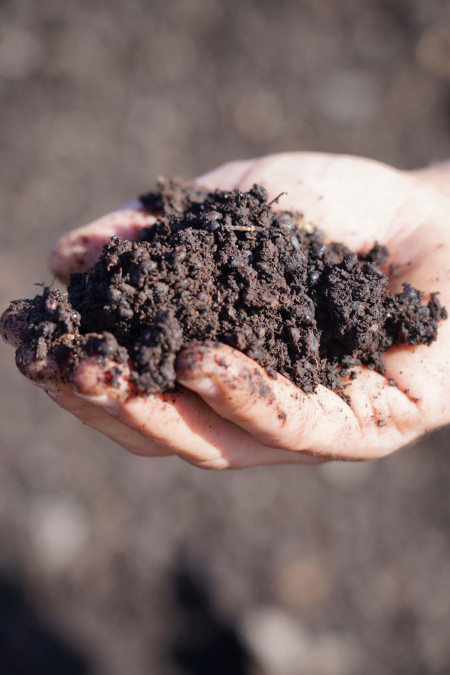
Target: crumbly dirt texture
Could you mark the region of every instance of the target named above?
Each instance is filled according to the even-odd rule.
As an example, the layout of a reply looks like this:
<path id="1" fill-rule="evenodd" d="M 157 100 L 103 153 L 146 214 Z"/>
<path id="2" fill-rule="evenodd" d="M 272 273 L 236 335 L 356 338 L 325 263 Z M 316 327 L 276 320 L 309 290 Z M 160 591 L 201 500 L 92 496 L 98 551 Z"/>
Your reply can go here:
<path id="1" fill-rule="evenodd" d="M 266 189 L 255 184 L 250 191 L 210 192 L 195 185 L 172 180 L 161 180 L 155 191 L 141 197 L 142 208 L 159 216 L 155 225 L 142 231 L 140 242 L 125 241 L 113 236 L 96 264 L 86 273 L 72 275 L 67 294 L 49 286 L 33 300 L 14 301 L 7 312 L 9 322 L 26 307 L 28 317 L 17 353 L 17 365 L 26 370 L 31 349 L 39 360 L 51 354 L 68 373 L 85 357 L 131 364 L 136 389 L 147 394 L 176 389 L 175 359 L 182 348 L 194 342 L 221 342 L 240 350 L 259 363 L 273 378 L 279 372 L 310 394 L 320 383 L 343 394 L 344 383 L 355 376 L 354 367 L 361 364 L 383 373 L 383 355 L 390 346 L 400 344 L 429 344 L 436 339 L 438 321 L 448 315 L 434 293 L 425 305 L 422 292 L 405 283 L 402 293 L 390 295 L 388 285 L 388 249 L 375 243 L 371 251 L 354 253 L 341 243 L 326 243 L 323 232 L 305 223 L 300 213 L 280 211 L 276 200 L 269 204 Z M 116 373 L 114 369 L 108 371 L 113 385 Z"/>

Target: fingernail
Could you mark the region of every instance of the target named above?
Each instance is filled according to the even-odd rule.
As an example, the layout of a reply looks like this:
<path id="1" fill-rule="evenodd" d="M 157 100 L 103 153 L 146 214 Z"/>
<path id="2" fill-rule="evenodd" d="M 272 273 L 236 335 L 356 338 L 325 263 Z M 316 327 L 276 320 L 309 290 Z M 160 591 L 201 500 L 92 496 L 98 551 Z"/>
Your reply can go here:
<path id="1" fill-rule="evenodd" d="M 185 349 L 178 355 L 175 365 L 176 371 L 179 379 L 191 380 L 201 376 L 201 364 L 204 358 L 205 348 L 198 346 L 193 346 Z"/>
<path id="2" fill-rule="evenodd" d="M 187 379 L 185 382 L 189 384 L 189 388 L 193 389 L 201 395 L 211 397 L 217 397 L 219 394 L 219 389 L 212 379 L 208 377 L 204 377 L 197 379 Z M 183 381 L 182 378 L 178 378 L 182 385 Z"/>
<path id="3" fill-rule="evenodd" d="M 116 407 L 114 407 L 110 405 L 106 406 L 103 406 L 104 410 L 114 417 L 118 416 L 119 412 L 119 410 L 118 406 Z"/>
<path id="4" fill-rule="evenodd" d="M 59 398 L 61 394 L 61 391 L 58 389 L 49 389 L 48 387 L 44 387 L 44 390 L 45 392 L 50 398 L 55 399 Z"/>
<path id="5" fill-rule="evenodd" d="M 107 394 L 96 395 L 96 396 L 82 394 L 74 388 L 73 390 L 75 395 L 80 398 L 94 404 L 99 406 L 106 407 L 108 404 L 111 405 L 111 401 Z"/>
<path id="6" fill-rule="evenodd" d="M 68 235 L 64 235 L 56 241 L 52 251 L 52 255 L 60 258 L 77 257 L 85 256 L 88 250 L 86 237 Z"/>

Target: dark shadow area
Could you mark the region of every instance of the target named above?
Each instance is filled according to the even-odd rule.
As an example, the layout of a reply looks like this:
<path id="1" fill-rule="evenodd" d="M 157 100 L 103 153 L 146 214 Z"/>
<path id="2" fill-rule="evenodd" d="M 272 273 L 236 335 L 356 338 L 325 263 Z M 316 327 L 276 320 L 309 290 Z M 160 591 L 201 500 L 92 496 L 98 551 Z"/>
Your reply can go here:
<path id="1" fill-rule="evenodd" d="M 181 556 L 173 574 L 173 591 L 175 605 L 174 635 L 170 650 L 170 656 L 183 673 L 194 675 L 245 675 L 250 674 L 251 660 L 250 655 L 235 629 L 214 607 L 206 576 L 201 567 Z"/>
<path id="2" fill-rule="evenodd" d="M 54 628 L 44 622 L 34 609 L 26 600 L 24 588 L 17 583 L 5 578 L 0 578 L 0 675 L 93 675 L 93 670 L 87 662 L 86 658 L 60 636 Z"/>

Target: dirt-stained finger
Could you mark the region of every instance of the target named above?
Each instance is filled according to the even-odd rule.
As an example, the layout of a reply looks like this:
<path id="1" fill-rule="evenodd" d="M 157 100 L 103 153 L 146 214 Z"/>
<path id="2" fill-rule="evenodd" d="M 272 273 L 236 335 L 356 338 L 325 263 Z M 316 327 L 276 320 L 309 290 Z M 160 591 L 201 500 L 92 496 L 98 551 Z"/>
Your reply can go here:
<path id="1" fill-rule="evenodd" d="M 76 417 L 84 424 L 105 435 L 113 441 L 133 454 L 150 457 L 168 456 L 172 453 L 162 446 L 123 424 L 105 410 L 76 395 L 71 384 L 65 383 L 40 385 L 49 397 L 63 409 Z"/>
<path id="2" fill-rule="evenodd" d="M 32 300 L 22 300 L 12 301 L 10 305 L 0 317 L 0 334 L 5 342 L 14 347 L 18 347 L 21 342 L 23 333 L 29 324 L 29 315 L 32 304 Z"/>
<path id="3" fill-rule="evenodd" d="M 279 463 L 317 464 L 323 460 L 316 457 L 265 446 L 242 429 L 220 417 L 196 395 L 188 391 L 147 396 L 137 395 L 129 381 L 126 369 L 122 365 L 123 373 L 115 387 L 111 387 L 106 373 L 87 360 L 81 364 L 72 377 L 76 392 L 85 400 L 104 409 L 129 428 L 133 429 L 194 465 L 206 469 L 244 468 L 252 466 Z"/>

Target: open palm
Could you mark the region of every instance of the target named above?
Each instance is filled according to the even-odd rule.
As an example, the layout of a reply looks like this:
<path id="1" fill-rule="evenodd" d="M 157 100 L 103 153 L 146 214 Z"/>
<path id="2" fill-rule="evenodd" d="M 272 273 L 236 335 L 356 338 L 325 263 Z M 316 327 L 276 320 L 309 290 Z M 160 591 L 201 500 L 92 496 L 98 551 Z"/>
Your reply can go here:
<path id="1" fill-rule="evenodd" d="M 450 421 L 450 321 L 439 325 L 438 338 L 431 346 L 398 346 L 385 355 L 386 377 L 362 367 L 347 388 L 348 406 L 336 393 L 322 386 L 308 396 L 283 376 L 271 379 L 257 363 L 227 346 L 216 347 L 192 346 L 178 356 L 177 370 L 181 393 L 132 397 L 125 369 L 118 389 L 106 384 L 101 368 L 85 360 L 72 375 L 72 384 L 61 384 L 51 367 L 29 361 L 29 375 L 32 380 L 38 370 L 48 373 L 42 386 L 61 406 L 134 453 L 151 456 L 175 454 L 202 468 L 235 468 L 284 462 L 317 463 L 332 458 L 360 460 L 384 456 L 427 432 Z M 254 183 L 265 185 L 271 199 L 284 192 L 279 201 L 280 209 L 301 210 L 306 220 L 324 230 L 328 240 L 341 241 L 354 250 L 368 250 L 376 241 L 387 246 L 397 270 L 391 281 L 391 291 L 399 291 L 406 280 L 420 290 L 440 292 L 441 303 L 450 305 L 450 198 L 437 185 L 443 176 L 428 172 L 405 173 L 366 159 L 319 154 L 293 153 L 228 164 L 197 179 L 201 184 L 218 189 L 249 188 Z M 70 272 L 83 270 L 95 261 L 104 243 L 114 234 L 137 240 L 141 228 L 152 223 L 153 218 L 139 209 L 139 203 L 133 203 L 59 239 L 52 254 L 52 268 L 66 282 Z M 272 394 L 261 398 L 253 383 L 256 379 L 267 386 Z"/>

